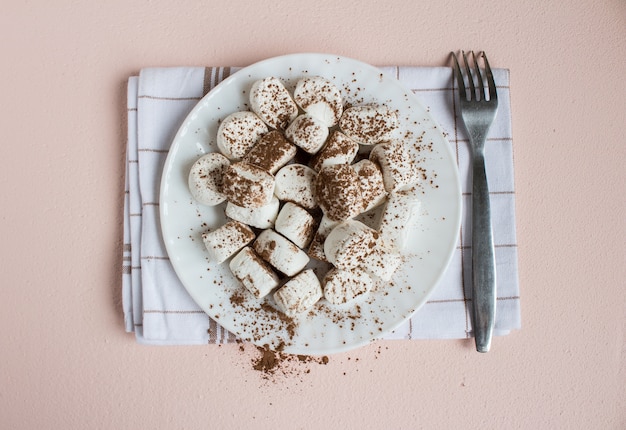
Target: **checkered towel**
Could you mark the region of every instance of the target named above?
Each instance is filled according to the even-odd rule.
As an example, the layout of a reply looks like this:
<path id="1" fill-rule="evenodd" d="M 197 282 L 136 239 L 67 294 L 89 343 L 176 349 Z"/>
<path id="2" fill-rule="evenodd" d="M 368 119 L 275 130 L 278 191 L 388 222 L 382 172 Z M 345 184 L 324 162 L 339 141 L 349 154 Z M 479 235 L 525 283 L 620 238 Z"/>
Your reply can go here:
<path id="1" fill-rule="evenodd" d="M 159 192 L 161 173 L 169 148 L 180 125 L 197 102 L 217 84 L 238 69 L 230 67 L 178 67 L 174 68 L 147 68 L 128 80 L 128 142 L 126 168 L 122 278 L 123 303 L 126 331 L 135 333 L 138 342 L 149 344 L 198 344 L 234 342 L 237 338 L 207 316 L 190 297 L 176 275 L 169 261 L 161 235 L 159 221 Z M 471 223 L 471 187 L 469 143 L 456 106 L 456 89 L 451 67 L 380 67 L 383 73 L 396 77 L 406 87 L 412 90 L 439 124 L 456 155 L 461 177 L 464 213 L 459 241 L 446 273 L 425 305 L 401 327 L 385 336 L 386 339 L 454 339 L 471 337 L 471 242 L 468 227 Z M 494 69 L 494 76 L 498 87 L 499 111 L 488 137 L 486 156 L 496 254 L 498 288 L 495 335 L 504 335 L 521 326 L 514 205 L 513 142 L 511 130 L 509 71 L 505 69 Z"/>

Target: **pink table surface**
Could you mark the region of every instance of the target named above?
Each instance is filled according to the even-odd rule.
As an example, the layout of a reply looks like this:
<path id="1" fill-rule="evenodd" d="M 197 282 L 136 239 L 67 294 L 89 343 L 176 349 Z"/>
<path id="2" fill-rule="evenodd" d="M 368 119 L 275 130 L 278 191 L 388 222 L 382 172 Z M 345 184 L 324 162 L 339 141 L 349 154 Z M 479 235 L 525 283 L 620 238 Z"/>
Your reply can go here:
<path id="1" fill-rule="evenodd" d="M 191 428 L 581 428 L 626 429 L 626 313 L 625 186 L 626 4 L 622 0 L 558 2 L 432 1 L 340 1 L 294 2 L 281 0 L 248 2 L 166 1 L 113 1 L 97 2 L 60 0 L 48 2 L 7 1 L 0 16 L 2 137 L 0 161 L 1 228 L 0 321 L 3 342 L 0 354 L 0 428 L 86 429 Z M 265 57 L 304 51 L 331 52 L 379 65 L 445 65 L 451 49 L 485 49 L 493 66 L 510 68 L 523 329 L 495 340 L 490 354 L 476 354 L 472 341 L 381 341 L 362 349 L 330 357 L 329 363 L 291 363 L 271 378 L 252 367 L 259 354 L 252 346 L 145 347 L 124 331 L 121 312 L 120 270 L 127 78 L 145 66 L 208 65 L 244 66 Z"/>

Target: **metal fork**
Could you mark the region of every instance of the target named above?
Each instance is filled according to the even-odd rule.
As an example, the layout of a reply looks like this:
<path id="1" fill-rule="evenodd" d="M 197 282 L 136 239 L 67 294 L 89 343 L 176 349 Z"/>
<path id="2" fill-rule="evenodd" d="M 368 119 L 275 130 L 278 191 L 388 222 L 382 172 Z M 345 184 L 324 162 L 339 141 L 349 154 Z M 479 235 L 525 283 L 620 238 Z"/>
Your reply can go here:
<path id="1" fill-rule="evenodd" d="M 474 66 L 473 75 L 466 53 L 462 52 L 469 91 L 469 96 L 466 90 L 463 73 L 456 55 L 452 53 L 454 61 L 456 78 L 459 88 L 460 110 L 462 118 L 469 136 L 472 154 L 472 255 L 473 328 L 477 352 L 489 352 L 495 320 L 496 296 L 496 280 L 494 246 L 491 222 L 489 192 L 485 167 L 485 142 L 488 131 L 496 115 L 498 103 L 495 83 L 486 55 L 482 52 L 484 67 L 488 88 L 488 99 L 482 75 L 476 56 L 472 50 L 471 55 Z"/>

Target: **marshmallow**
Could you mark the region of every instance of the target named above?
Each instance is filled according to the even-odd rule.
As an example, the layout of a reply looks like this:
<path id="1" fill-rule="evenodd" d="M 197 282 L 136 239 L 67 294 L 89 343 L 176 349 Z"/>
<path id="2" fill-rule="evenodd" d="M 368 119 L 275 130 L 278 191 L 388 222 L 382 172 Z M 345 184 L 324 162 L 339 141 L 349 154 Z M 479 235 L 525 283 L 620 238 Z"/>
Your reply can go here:
<path id="1" fill-rule="evenodd" d="M 395 140 L 380 143 L 373 148 L 370 154 L 369 159 L 380 166 L 382 172 L 385 189 L 390 193 L 414 184 L 419 181 L 418 171 L 413 159 L 410 155 L 406 147 L 402 142 Z"/>
<path id="2" fill-rule="evenodd" d="M 363 145 L 372 145 L 390 138 L 392 133 L 398 126 L 397 112 L 383 105 L 363 105 L 351 107 L 345 110 L 340 120 L 339 125 L 341 131 L 354 140 Z"/>
<path id="3" fill-rule="evenodd" d="M 411 189 L 391 193 L 389 196 L 381 214 L 378 230 L 385 243 L 391 248 L 399 252 L 404 251 L 406 243 L 407 231 L 410 227 L 410 221 L 416 215 L 421 203 L 416 190 Z"/>
<path id="4" fill-rule="evenodd" d="M 323 294 L 320 282 L 312 269 L 307 269 L 296 276 L 287 282 L 274 293 L 273 297 L 278 307 L 289 317 L 294 317 L 308 310 L 322 298 Z"/>
<path id="5" fill-rule="evenodd" d="M 357 173 L 351 165 L 340 164 L 323 167 L 318 173 L 314 185 L 316 200 L 326 216 L 332 220 L 336 221 L 340 221 L 354 217 L 362 211 L 362 192 L 360 182 Z"/>
<path id="6" fill-rule="evenodd" d="M 329 129 L 322 121 L 308 114 L 303 114 L 294 119 L 285 131 L 285 136 L 294 144 L 309 154 L 315 154 L 321 149 L 329 135 Z"/>
<path id="7" fill-rule="evenodd" d="M 348 269 L 360 266 L 366 265 L 368 256 L 372 253 L 380 234 L 375 230 L 356 220 L 347 220 L 337 225 L 328 235 L 324 243 L 324 249 L 325 255 L 329 262 L 339 269 Z"/>
<path id="8" fill-rule="evenodd" d="M 332 304 L 337 305 L 350 302 L 360 295 L 364 294 L 371 290 L 373 282 L 369 275 L 365 272 L 359 269 L 345 270 L 333 268 L 325 275 L 323 282 L 323 290 L 324 298 Z"/>
<path id="9" fill-rule="evenodd" d="M 328 262 L 324 252 L 324 243 L 328 235 L 336 225 L 340 224 L 340 221 L 336 221 L 330 220 L 325 214 L 321 219 L 319 225 L 311 243 L 308 249 L 308 255 L 311 257 L 321 261 Z"/>
<path id="10" fill-rule="evenodd" d="M 361 269 L 368 273 L 372 279 L 376 279 L 386 282 L 390 281 L 392 277 L 402 262 L 402 257 L 400 253 L 393 249 L 386 246 L 381 239 L 374 248 L 373 252 L 368 257 L 367 264 L 361 267 Z"/>
<path id="11" fill-rule="evenodd" d="M 357 173 L 361 186 L 363 201 L 363 211 L 368 211 L 378 206 L 384 202 L 387 195 L 387 193 L 384 186 L 383 175 L 379 167 L 374 163 L 366 159 L 364 159 L 352 165 Z"/>
<path id="12" fill-rule="evenodd" d="M 260 137 L 268 131 L 267 125 L 253 112 L 247 111 L 233 112 L 223 120 L 217 130 L 217 146 L 224 155 L 232 160 L 239 160 L 256 144 Z"/>
<path id="13" fill-rule="evenodd" d="M 278 215 L 280 202 L 275 196 L 272 196 L 269 204 L 256 208 L 249 208 L 238 206 L 231 202 L 228 202 L 225 209 L 225 215 L 231 219 L 239 221 L 252 227 L 255 227 L 261 229 L 265 229 L 273 227 L 277 216 Z"/>
<path id="14" fill-rule="evenodd" d="M 250 106 L 253 112 L 257 114 L 267 125 L 273 128 L 283 130 L 287 127 L 289 123 L 295 119 L 298 113 L 298 107 L 281 81 L 275 77 L 268 77 L 253 83 L 250 93 Z"/>
<path id="15" fill-rule="evenodd" d="M 311 167 L 318 172 L 323 167 L 330 165 L 341 164 L 350 164 L 354 159 L 359 149 L 358 143 L 348 137 L 344 134 L 338 131 L 334 131 L 321 150 L 315 155 L 311 161 Z"/>
<path id="16" fill-rule="evenodd" d="M 279 279 L 267 263 L 262 260 L 251 247 L 244 247 L 231 261 L 229 265 L 231 271 L 235 276 L 244 286 L 249 291 L 258 299 L 262 298 L 269 294 L 273 289 L 279 285 Z"/>
<path id="17" fill-rule="evenodd" d="M 300 164 L 290 164 L 277 171 L 275 178 L 275 194 L 280 200 L 293 202 L 307 209 L 313 209 L 317 207 L 317 203 L 314 195 L 313 184 L 316 174 L 314 170 L 307 166 Z"/>
<path id="18" fill-rule="evenodd" d="M 300 79 L 297 83 L 294 92 L 294 100 L 304 111 L 324 122 L 329 127 L 336 125 L 343 112 L 342 98 L 339 90 L 334 84 L 324 77 L 318 76 L 313 76 Z"/>
<path id="19" fill-rule="evenodd" d="M 287 202 L 280 211 L 275 223 L 275 230 L 290 240 L 300 248 L 305 248 L 310 242 L 315 232 L 315 220 L 311 214 L 301 207 L 291 202 Z"/>
<path id="20" fill-rule="evenodd" d="M 288 276 L 292 276 L 301 271 L 309 263 L 309 258 L 306 253 L 280 234 L 271 229 L 267 229 L 260 233 L 253 245 L 254 249 L 260 257 L 276 269 Z"/>
<path id="21" fill-rule="evenodd" d="M 257 166 L 243 162 L 237 162 L 229 166 L 226 170 L 223 176 L 223 192 L 229 201 L 239 206 L 249 208 L 257 208 L 269 204 L 273 195 L 275 183 L 274 176 L 270 173 Z"/>
<path id="22" fill-rule="evenodd" d="M 205 247 L 209 254 L 209 261 L 219 264 L 224 262 L 242 248 L 256 238 L 254 232 L 246 225 L 237 221 L 230 221 L 213 231 L 203 233 L 202 237 Z"/>
<path id="23" fill-rule="evenodd" d="M 197 201 L 202 204 L 210 206 L 214 206 L 219 204 L 226 200 L 226 196 L 222 192 L 223 174 L 231 162 L 223 155 L 219 153 L 208 153 L 196 160 L 192 166 L 188 178 L 188 184 L 191 195 Z"/>
<path id="24" fill-rule="evenodd" d="M 281 131 L 276 130 L 272 130 L 261 137 L 257 144 L 253 147 L 242 160 L 255 165 L 275 175 L 278 170 L 289 162 L 297 154 L 297 147 L 286 139 Z"/>

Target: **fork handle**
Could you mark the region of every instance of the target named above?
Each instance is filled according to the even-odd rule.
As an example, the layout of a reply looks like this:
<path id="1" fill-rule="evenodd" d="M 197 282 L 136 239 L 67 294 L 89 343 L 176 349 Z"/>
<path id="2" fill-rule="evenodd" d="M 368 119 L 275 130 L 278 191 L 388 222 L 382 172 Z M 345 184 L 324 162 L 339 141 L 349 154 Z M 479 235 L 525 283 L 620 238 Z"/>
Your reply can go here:
<path id="1" fill-rule="evenodd" d="M 494 245 L 491 221 L 490 199 L 485 166 L 484 151 L 474 151 L 473 158 L 472 213 L 472 265 L 473 281 L 472 285 L 473 297 L 473 328 L 477 352 L 488 352 L 490 348 L 492 335 L 495 322 L 496 298 L 496 278 Z"/>

